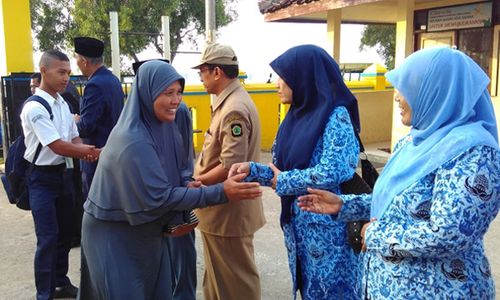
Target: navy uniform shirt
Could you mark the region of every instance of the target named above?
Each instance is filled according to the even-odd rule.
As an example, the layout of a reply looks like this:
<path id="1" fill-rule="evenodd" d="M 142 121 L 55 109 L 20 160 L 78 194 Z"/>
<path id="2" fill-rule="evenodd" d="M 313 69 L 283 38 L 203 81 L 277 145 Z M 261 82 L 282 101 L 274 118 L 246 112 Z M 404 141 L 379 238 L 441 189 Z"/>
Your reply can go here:
<path id="1" fill-rule="evenodd" d="M 95 145 L 98 148 L 102 148 L 106 143 L 110 133 L 117 121 L 123 108 L 124 102 L 124 96 L 121 84 L 118 78 L 111 73 L 105 66 L 102 66 L 92 75 L 86 85 L 82 99 L 80 110 L 80 120 L 77 125 L 80 136 L 85 144 Z M 94 173 L 97 164 L 82 161 L 82 172 Z"/>

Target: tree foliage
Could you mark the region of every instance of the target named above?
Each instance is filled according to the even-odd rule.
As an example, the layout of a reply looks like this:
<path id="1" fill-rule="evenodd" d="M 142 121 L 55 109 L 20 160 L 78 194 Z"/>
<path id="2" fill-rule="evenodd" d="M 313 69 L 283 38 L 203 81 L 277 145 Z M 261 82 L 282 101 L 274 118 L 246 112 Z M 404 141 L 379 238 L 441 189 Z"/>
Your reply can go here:
<path id="1" fill-rule="evenodd" d="M 160 35 L 161 27 L 161 16 L 170 16 L 170 45 L 173 59 L 176 51 L 181 43 L 186 41 L 194 43 L 197 36 L 205 33 L 205 0 L 200 0 L 49 0 L 31 0 L 32 28 L 39 43 L 38 49 L 42 51 L 55 48 L 66 49 L 73 49 L 72 39 L 77 36 L 91 36 L 104 40 L 106 45 L 110 45 L 110 30 L 109 11 L 118 11 L 120 38 L 120 53 L 137 61 L 137 54 L 152 44 L 159 53 L 163 54 L 162 44 L 164 38 Z M 216 27 L 218 28 L 232 22 L 236 17 L 236 13 L 230 4 L 235 0 L 216 0 Z M 105 60 L 110 61 L 110 47 L 105 48 Z"/>
<path id="2" fill-rule="evenodd" d="M 72 22 L 68 7 L 72 6 L 72 0 L 54 0 L 48 1 L 34 0 L 30 0 L 31 25 L 38 41 L 38 46 L 37 48 L 43 51 L 56 48 L 61 49 L 64 43 L 68 28 L 71 28 Z"/>
<path id="3" fill-rule="evenodd" d="M 375 47 L 378 54 L 384 58 L 387 69 L 393 69 L 394 67 L 395 52 L 396 36 L 396 25 L 367 25 L 364 29 L 362 33 L 361 43 L 359 49 L 362 50 L 366 47 Z"/>

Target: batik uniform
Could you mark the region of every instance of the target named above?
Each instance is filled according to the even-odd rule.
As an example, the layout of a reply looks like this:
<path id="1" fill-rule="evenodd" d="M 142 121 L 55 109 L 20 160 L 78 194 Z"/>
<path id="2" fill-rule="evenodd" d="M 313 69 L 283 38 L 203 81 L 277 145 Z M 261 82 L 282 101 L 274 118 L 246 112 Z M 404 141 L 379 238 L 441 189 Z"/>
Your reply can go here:
<path id="1" fill-rule="evenodd" d="M 293 294 L 295 299 L 297 289 L 301 289 L 302 299 L 360 299 L 360 290 L 361 268 L 358 258 L 347 243 L 346 238 L 346 223 L 334 221 L 329 215 L 322 215 L 301 211 L 295 201 L 291 208 L 291 221 L 283 225 L 285 240 L 293 283 Z M 354 134 L 348 112 L 344 107 L 340 106 L 335 109 L 331 115 L 324 132 L 316 144 L 309 168 L 302 170 L 295 169 L 281 172 L 277 179 L 276 192 L 280 197 L 292 195 L 296 197 L 307 193 L 307 187 L 325 189 L 339 194 L 339 184 L 351 178 L 355 170 L 358 160 L 359 147 Z M 268 166 L 252 162 L 249 175 L 247 181 L 258 181 L 261 185 L 270 186 L 274 174 Z"/>
<path id="2" fill-rule="evenodd" d="M 386 211 L 382 219 L 371 224 L 366 231 L 366 245 L 369 250 L 366 254 L 364 264 L 363 294 L 368 299 L 495 299 L 495 288 L 489 264 L 484 252 L 484 234 L 499 211 L 500 183 L 500 151 L 487 146 L 475 146 L 460 154 L 413 184 L 397 195 Z M 371 195 L 343 195 L 344 206 L 338 216 L 338 221 L 346 221 L 370 217 Z M 397 145 L 395 151 L 404 144 L 409 142 L 410 138 L 406 137 Z"/>

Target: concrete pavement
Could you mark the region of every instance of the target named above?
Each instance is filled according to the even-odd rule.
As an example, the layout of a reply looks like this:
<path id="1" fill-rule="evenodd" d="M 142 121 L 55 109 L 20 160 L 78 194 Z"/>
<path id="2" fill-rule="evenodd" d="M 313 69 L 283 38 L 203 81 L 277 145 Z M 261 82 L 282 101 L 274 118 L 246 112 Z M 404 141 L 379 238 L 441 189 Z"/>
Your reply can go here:
<path id="1" fill-rule="evenodd" d="M 8 203 L 4 190 L 0 187 L 0 299 L 34 299 L 35 291 L 33 272 L 33 257 L 36 241 L 34 233 L 32 218 L 30 212 L 23 211 Z M 290 292 L 291 286 L 285 247 L 281 230 L 279 226 L 279 218 L 280 204 L 279 199 L 270 188 L 264 188 L 264 207 L 267 220 L 267 224 L 255 234 L 255 249 L 257 265 L 261 274 L 262 290 L 262 299 L 266 300 L 283 299 L 290 299 Z M 495 280 L 500 278 L 500 227 L 500 222 L 497 218 L 492 224 L 486 238 L 485 244 Z M 75 247 L 70 253 L 70 267 L 69 276 L 75 285 L 79 285 L 80 249 Z M 201 289 L 203 265 L 201 240 L 197 238 L 196 246 L 198 253 L 198 282 L 197 299 L 203 299 Z M 269 153 L 263 153 L 262 161 L 270 161 Z"/>

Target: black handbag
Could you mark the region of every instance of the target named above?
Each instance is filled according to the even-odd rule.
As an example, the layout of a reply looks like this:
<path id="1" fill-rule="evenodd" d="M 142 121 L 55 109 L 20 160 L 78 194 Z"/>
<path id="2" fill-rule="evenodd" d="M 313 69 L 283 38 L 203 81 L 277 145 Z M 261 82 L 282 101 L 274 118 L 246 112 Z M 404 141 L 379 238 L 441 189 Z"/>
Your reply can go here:
<path id="1" fill-rule="evenodd" d="M 353 178 L 341 184 L 341 190 L 343 194 L 368 194 L 372 193 L 372 189 L 375 184 L 375 182 L 379 175 L 377 170 L 369 160 L 367 155 L 366 155 L 364 147 L 357 132 L 355 133 L 359 143 L 361 156 L 361 176 L 355 172 Z M 346 223 L 347 241 L 348 243 L 356 254 L 360 253 L 362 246 L 361 230 L 364 224 L 365 224 L 369 221 L 367 220 L 350 221 Z"/>

